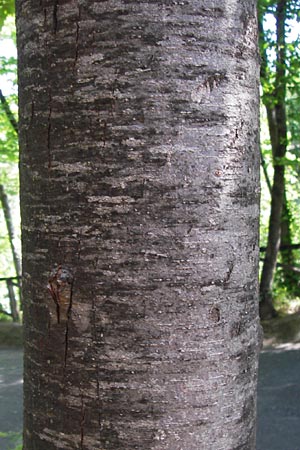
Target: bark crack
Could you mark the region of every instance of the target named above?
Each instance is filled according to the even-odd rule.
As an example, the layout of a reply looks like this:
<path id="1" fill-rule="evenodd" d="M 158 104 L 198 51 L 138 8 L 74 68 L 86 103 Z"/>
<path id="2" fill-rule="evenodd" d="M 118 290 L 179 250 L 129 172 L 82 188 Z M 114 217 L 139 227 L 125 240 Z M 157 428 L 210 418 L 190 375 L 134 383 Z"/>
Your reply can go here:
<path id="1" fill-rule="evenodd" d="M 99 439 L 101 442 L 101 424 L 102 420 L 101 413 L 101 409 L 100 390 L 100 386 L 99 377 L 100 375 L 98 358 L 97 357 L 96 368 L 96 396 L 98 411 L 98 419 L 99 435 L 100 433 Z M 94 342 L 98 342 L 97 338 L 96 319 L 96 309 L 95 298 L 93 294 L 92 303 L 92 314 L 93 334 L 93 338 Z"/>
<path id="2" fill-rule="evenodd" d="M 35 113 L 35 103 L 33 99 L 31 102 L 31 112 L 30 123 L 32 124 L 34 119 Z"/>
<path id="3" fill-rule="evenodd" d="M 234 148 L 236 144 L 236 143 L 240 136 L 242 132 L 244 125 L 244 121 L 243 118 L 238 126 L 235 130 L 234 136 L 232 140 L 229 145 L 229 148 Z"/>
<path id="4" fill-rule="evenodd" d="M 49 278 L 47 287 L 50 294 L 56 306 L 57 320 L 57 324 L 60 324 L 62 322 L 68 322 L 70 318 L 72 306 L 73 284 L 73 275 L 69 268 L 65 266 L 60 265 L 55 267 L 51 273 Z"/>
<path id="5" fill-rule="evenodd" d="M 65 329 L 65 343 L 64 360 L 64 369 L 66 369 L 67 363 L 68 354 L 69 340 L 69 325 L 67 321 Z"/>
<path id="6" fill-rule="evenodd" d="M 74 66 L 74 68 L 76 64 L 78 59 L 79 51 L 79 41 L 80 27 L 79 23 L 81 19 L 81 10 L 79 2 L 78 3 L 78 17 L 76 21 L 76 25 L 75 44 L 75 51 Z"/>
<path id="7" fill-rule="evenodd" d="M 79 51 L 79 38 L 80 26 L 78 20 L 76 23 L 76 29 L 75 46 L 75 50 L 74 67 L 77 63 Z"/>
<path id="8" fill-rule="evenodd" d="M 73 280 L 72 278 L 70 292 L 70 297 L 69 304 L 67 312 L 67 318 L 65 330 L 65 344 L 64 363 L 64 368 L 66 368 L 67 364 L 68 353 L 69 345 L 69 324 L 71 316 L 72 310 L 72 306 L 73 286 Z"/>
<path id="9" fill-rule="evenodd" d="M 49 110 L 47 122 L 47 141 L 48 161 L 48 170 L 52 169 L 51 168 L 52 163 L 51 156 L 51 131 L 52 125 L 51 121 L 52 117 L 52 92 L 50 89 L 49 94 Z"/>
<path id="10" fill-rule="evenodd" d="M 102 132 L 102 137 L 103 147 L 104 149 L 106 145 L 107 133 L 107 124 L 106 120 L 102 120 L 101 124 Z"/>
<path id="11" fill-rule="evenodd" d="M 84 433 L 85 417 L 86 411 L 84 406 L 83 395 L 81 398 L 81 412 L 80 429 L 80 449 L 83 450 L 84 438 Z"/>
<path id="12" fill-rule="evenodd" d="M 45 8 L 43 9 L 44 17 L 44 23 L 43 24 L 44 28 L 46 28 L 47 20 L 47 9 Z"/>
<path id="13" fill-rule="evenodd" d="M 58 4 L 59 0 L 55 0 L 54 2 L 53 11 L 53 31 L 55 35 L 57 33 L 58 23 L 58 19 L 57 15 L 58 11 Z"/>
<path id="14" fill-rule="evenodd" d="M 227 264 L 229 264 L 229 268 L 226 274 L 223 279 L 217 280 L 215 283 L 215 285 L 220 286 L 220 285 L 224 285 L 228 283 L 231 277 L 232 271 L 233 273 L 234 263 L 232 261 Z"/>

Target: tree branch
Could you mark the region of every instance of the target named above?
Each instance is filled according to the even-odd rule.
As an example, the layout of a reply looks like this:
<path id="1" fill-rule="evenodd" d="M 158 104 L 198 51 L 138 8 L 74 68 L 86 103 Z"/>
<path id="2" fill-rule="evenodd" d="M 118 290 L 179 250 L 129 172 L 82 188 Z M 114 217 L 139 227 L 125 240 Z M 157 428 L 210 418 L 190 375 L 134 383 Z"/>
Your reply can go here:
<path id="1" fill-rule="evenodd" d="M 0 314 L 2 314 L 6 315 L 10 317 L 12 317 L 12 314 L 6 311 L 1 308 L 0 309 Z"/>
<path id="2" fill-rule="evenodd" d="M 7 117 L 11 125 L 17 134 L 18 134 L 18 124 L 14 116 L 4 95 L 3 94 L 1 88 L 0 91 L 0 100 Z"/>
<path id="3" fill-rule="evenodd" d="M 279 250 L 298 249 L 300 249 L 300 244 L 294 244 L 288 245 L 288 244 L 286 245 L 280 245 Z M 260 252 L 265 252 L 267 248 L 267 247 L 260 247 Z"/>

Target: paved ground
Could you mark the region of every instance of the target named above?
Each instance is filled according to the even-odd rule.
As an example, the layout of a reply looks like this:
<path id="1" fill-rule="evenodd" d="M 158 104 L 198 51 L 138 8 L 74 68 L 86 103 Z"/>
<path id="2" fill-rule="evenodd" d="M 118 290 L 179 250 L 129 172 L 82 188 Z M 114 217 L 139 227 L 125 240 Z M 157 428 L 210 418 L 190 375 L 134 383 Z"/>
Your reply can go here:
<path id="1" fill-rule="evenodd" d="M 258 435 L 257 450 L 300 450 L 300 344 L 291 345 L 287 344 L 273 350 L 265 351 L 261 354 L 258 396 Z"/>
<path id="2" fill-rule="evenodd" d="M 11 450 L 15 448 L 19 440 L 19 435 L 22 429 L 22 378 L 23 366 L 22 359 L 23 351 L 13 349 L 5 350 L 1 349 L 0 352 L 0 433 L 0 450 Z M 3 432 L 10 432 L 8 437 L 1 436 Z"/>
<path id="3" fill-rule="evenodd" d="M 258 397 L 258 437 L 257 450 L 300 450 L 300 344 L 296 345 L 286 345 L 276 349 L 264 351 L 261 355 Z M 21 400 L 22 396 L 22 352 L 18 350 L 0 350 L 0 432 L 20 432 L 22 428 Z M 16 444 L 12 439 L 14 435 L 5 438 L 0 436 L 0 450 L 13 450 Z"/>

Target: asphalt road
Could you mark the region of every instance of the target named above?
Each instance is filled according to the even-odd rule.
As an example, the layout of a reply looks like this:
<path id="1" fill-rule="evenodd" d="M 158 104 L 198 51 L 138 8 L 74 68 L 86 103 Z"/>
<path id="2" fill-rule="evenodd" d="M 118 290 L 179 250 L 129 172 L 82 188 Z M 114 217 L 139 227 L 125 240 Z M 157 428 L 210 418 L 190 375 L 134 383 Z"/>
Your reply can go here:
<path id="1" fill-rule="evenodd" d="M 20 441 L 20 435 L 22 428 L 22 394 L 23 382 L 22 378 L 23 372 L 23 363 L 22 358 L 23 354 L 22 350 L 11 349 L 7 350 L 0 349 L 0 433 L 0 450 L 13 450 Z M 9 433 L 7 437 L 2 436 L 2 433 Z"/>
<path id="2" fill-rule="evenodd" d="M 258 425 L 257 450 L 300 450 L 300 348 L 299 344 L 285 344 L 275 349 L 266 351 L 261 354 L 260 361 L 259 383 L 258 390 Z"/>
<path id="3" fill-rule="evenodd" d="M 281 348 L 266 350 L 261 353 L 258 393 L 258 429 L 257 450 L 300 450 L 300 345 L 286 345 Z M 17 433 L 22 431 L 22 350 L 0 350 L 0 432 L 13 432 L 7 437 L 3 437 L 0 433 L 0 450 L 14 450 L 18 437 Z"/>

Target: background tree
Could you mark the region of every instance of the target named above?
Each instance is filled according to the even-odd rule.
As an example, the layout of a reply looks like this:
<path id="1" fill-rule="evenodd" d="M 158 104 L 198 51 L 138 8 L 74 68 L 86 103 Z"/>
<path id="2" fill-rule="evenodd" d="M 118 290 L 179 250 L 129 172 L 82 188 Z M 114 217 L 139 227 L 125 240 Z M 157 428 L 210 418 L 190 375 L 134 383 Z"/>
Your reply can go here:
<path id="1" fill-rule="evenodd" d="M 85 449 L 131 450 L 135 448 L 168 450 L 255 449 L 255 419 L 258 337 L 258 285 L 257 281 L 259 189 L 258 112 L 258 66 L 256 2 L 252 0 L 189 1 L 74 2 L 18 0 L 17 7 L 19 65 L 21 176 L 25 337 L 25 403 L 24 450 Z"/>
<path id="2" fill-rule="evenodd" d="M 15 39 L 14 17 L 8 16 L 1 30 L 0 39 L 1 44 L 0 65 L 0 182 L 0 207 L 2 211 L 0 215 L 0 228 L 1 232 L 0 245 L 0 319 L 11 316 L 15 322 L 19 320 L 17 299 L 18 297 L 18 291 L 17 284 L 21 276 L 20 255 L 19 257 L 20 244 L 19 228 L 18 175 L 18 153 L 17 130 L 17 107 L 16 84 L 16 58 L 4 51 L 7 47 L 14 48 L 12 43 Z M 10 300 L 5 300 L 6 296 Z"/>
<path id="3" fill-rule="evenodd" d="M 261 73 L 261 79 L 263 91 L 262 101 L 266 109 L 272 153 L 272 163 L 274 170 L 271 198 L 271 204 L 266 252 L 263 265 L 260 286 L 261 299 L 260 308 L 262 318 L 270 318 L 276 314 L 273 303 L 273 283 L 275 271 L 278 261 L 278 252 L 282 243 L 281 256 L 281 262 L 283 283 L 287 291 L 294 295 L 299 293 L 299 287 L 295 273 L 295 256 L 293 252 L 292 216 L 287 193 L 288 182 L 285 169 L 288 163 L 290 125 L 287 110 L 287 101 L 290 91 L 296 80 L 290 69 L 291 52 L 297 47 L 296 43 L 287 44 L 286 37 L 288 30 L 288 20 L 296 16 L 293 7 L 295 2 L 288 2 L 283 0 L 278 2 L 260 1 L 259 15 L 260 27 L 260 45 L 262 58 Z M 273 14 L 276 20 L 276 38 L 274 41 L 273 35 L 264 28 L 264 20 Z M 276 56 L 274 65 L 274 52 Z"/>

